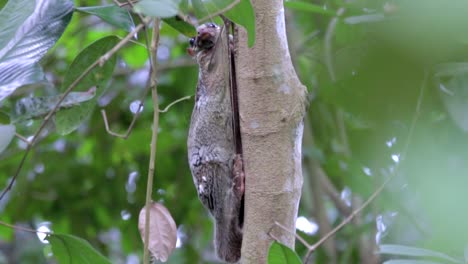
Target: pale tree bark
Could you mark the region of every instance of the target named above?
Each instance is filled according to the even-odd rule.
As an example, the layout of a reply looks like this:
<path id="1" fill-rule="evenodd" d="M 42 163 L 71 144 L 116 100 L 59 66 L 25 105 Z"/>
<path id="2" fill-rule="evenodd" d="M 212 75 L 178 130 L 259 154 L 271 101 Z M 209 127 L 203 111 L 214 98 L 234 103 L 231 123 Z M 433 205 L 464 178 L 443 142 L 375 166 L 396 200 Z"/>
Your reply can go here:
<path id="1" fill-rule="evenodd" d="M 283 0 L 252 0 L 256 17 L 256 41 L 253 48 L 247 48 L 247 34 L 240 30 L 236 61 L 239 98 L 240 124 L 243 144 L 243 154 L 246 178 L 244 229 L 241 263 L 266 263 L 268 250 L 272 240 L 269 232 L 282 243 L 294 249 L 295 238 L 293 233 L 275 227 L 275 220 L 294 232 L 302 185 L 301 151 L 303 128 L 303 118 L 305 111 L 306 89 L 300 82 L 291 62 L 286 35 Z"/>

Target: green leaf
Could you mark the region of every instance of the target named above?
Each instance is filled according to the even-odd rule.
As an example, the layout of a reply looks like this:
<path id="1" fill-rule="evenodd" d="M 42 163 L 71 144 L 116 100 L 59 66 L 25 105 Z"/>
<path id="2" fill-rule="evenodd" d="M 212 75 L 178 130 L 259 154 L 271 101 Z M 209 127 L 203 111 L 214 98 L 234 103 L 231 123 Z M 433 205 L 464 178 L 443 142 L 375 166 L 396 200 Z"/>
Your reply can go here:
<path id="1" fill-rule="evenodd" d="M 16 128 L 14 125 L 4 125 L 0 124 L 0 153 L 2 153 L 6 148 L 15 136 Z"/>
<path id="2" fill-rule="evenodd" d="M 275 241 L 270 247 L 268 257 L 268 264 L 301 264 L 301 261 L 299 257 L 293 250 L 286 246 L 282 244 Z"/>
<path id="3" fill-rule="evenodd" d="M 195 14 L 198 19 L 201 19 L 202 17 L 209 16 L 207 15 L 211 12 L 208 10 L 208 6 L 211 2 L 212 5 L 212 0 L 204 2 L 201 0 L 191 0 L 191 3 L 194 10 Z"/>
<path id="4" fill-rule="evenodd" d="M 135 26 L 132 18 L 129 12 L 125 9 L 119 7 L 115 5 L 104 5 L 102 6 L 79 7 L 75 9 L 80 12 L 98 16 L 99 17 L 110 24 L 128 31 L 131 32 Z"/>
<path id="5" fill-rule="evenodd" d="M 85 240 L 81 238 L 70 235 L 64 234 L 49 234 L 46 238 L 51 244 L 54 257 L 58 260 L 58 263 L 63 264 L 70 264 L 74 263 L 87 264 L 110 264 L 111 262 L 101 254 L 97 251 Z"/>
<path id="6" fill-rule="evenodd" d="M 173 17 L 163 19 L 163 21 L 175 29 L 182 34 L 188 37 L 192 37 L 196 35 L 197 33 L 195 27 L 191 24 L 181 19 L 177 16 Z"/>
<path id="7" fill-rule="evenodd" d="M 235 23 L 244 27 L 247 32 L 248 36 L 248 46 L 251 47 L 255 44 L 255 14 L 252 6 L 250 0 L 240 0 L 240 2 L 235 6 L 224 14 L 228 18 Z"/>
<path id="8" fill-rule="evenodd" d="M 178 7 L 179 1 L 173 0 L 140 0 L 134 7 L 134 12 L 141 13 L 145 15 L 154 17 L 165 18 L 172 17 L 178 14 Z"/>
<path id="9" fill-rule="evenodd" d="M 45 79 L 41 68 L 37 63 L 54 44 L 62 34 L 71 19 L 73 8 L 73 3 L 68 0 L 39 0 L 35 1 L 25 0 L 9 1 L 0 13 L 0 102 L 12 93 L 19 87 L 25 85 L 44 81 Z"/>
<path id="10" fill-rule="evenodd" d="M 17 0 L 15 1 L 8 1 L 5 7 L 1 10 L 0 15 L 0 25 L 2 25 L 0 32 L 0 47 L 5 47 L 9 41 L 13 38 L 15 34 L 18 29 L 23 23 L 34 11 L 35 5 L 34 1 L 22 0 Z"/>
<path id="11" fill-rule="evenodd" d="M 442 259 L 448 261 L 452 263 L 461 263 L 457 260 L 443 253 L 426 249 L 414 247 L 405 246 L 392 244 L 384 244 L 379 246 L 379 254 L 386 254 L 406 256 L 417 257 L 430 257 Z"/>
<path id="12" fill-rule="evenodd" d="M 305 2 L 295 1 L 285 1 L 284 4 L 285 7 L 293 10 L 309 12 L 314 13 L 331 16 L 335 16 L 337 11 L 325 9 L 322 6 Z"/>
<path id="13" fill-rule="evenodd" d="M 99 97 L 103 92 L 104 88 L 112 75 L 116 61 L 115 55 L 101 67 L 96 67 L 84 78 L 78 84 L 75 89 L 78 90 L 88 90 L 93 86 L 97 88 L 96 97 L 91 100 L 69 109 L 60 110 L 56 115 L 55 120 L 57 132 L 62 135 L 70 133 L 79 127 L 82 122 L 90 115 Z M 109 50 L 117 44 L 118 38 L 114 36 L 109 36 L 100 39 L 85 48 L 75 59 L 64 76 L 63 91 L 82 74 L 85 68 L 86 69 Z"/>
<path id="14" fill-rule="evenodd" d="M 58 102 L 63 96 L 63 94 L 59 94 L 54 96 L 32 97 L 26 97 L 22 98 L 16 102 L 14 110 L 12 114 L 13 123 L 18 122 L 45 116 L 53 109 L 54 109 Z M 62 101 L 59 106 L 59 108 L 68 108 L 79 105 L 80 103 L 91 100 L 95 95 L 96 87 L 92 87 L 89 91 L 83 92 L 72 92 L 67 95 Z"/>
<path id="15" fill-rule="evenodd" d="M 442 264 L 441 262 L 437 262 L 425 260 L 404 259 L 396 259 L 394 260 L 389 260 L 384 262 L 383 264 Z"/>

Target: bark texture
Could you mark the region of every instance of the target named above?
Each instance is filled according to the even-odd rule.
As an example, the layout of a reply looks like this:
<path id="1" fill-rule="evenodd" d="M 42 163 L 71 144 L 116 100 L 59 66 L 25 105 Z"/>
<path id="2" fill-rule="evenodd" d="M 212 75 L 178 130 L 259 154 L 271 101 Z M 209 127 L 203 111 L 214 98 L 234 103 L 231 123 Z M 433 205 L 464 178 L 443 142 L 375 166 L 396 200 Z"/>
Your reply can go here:
<path id="1" fill-rule="evenodd" d="M 305 107 L 306 89 L 300 82 L 291 62 L 286 35 L 283 0 L 252 0 L 256 16 L 256 41 L 253 48 L 247 48 L 247 35 L 243 30 L 239 31 L 236 56 L 237 78 L 239 98 L 240 123 L 243 145 L 243 153 L 246 178 L 245 209 L 243 239 L 241 263 L 266 263 L 268 250 L 272 240 L 268 234 L 269 232 L 282 243 L 294 249 L 295 235 L 274 226 L 276 221 L 287 227 L 290 231 L 294 231 L 302 185 L 301 150 Z"/>

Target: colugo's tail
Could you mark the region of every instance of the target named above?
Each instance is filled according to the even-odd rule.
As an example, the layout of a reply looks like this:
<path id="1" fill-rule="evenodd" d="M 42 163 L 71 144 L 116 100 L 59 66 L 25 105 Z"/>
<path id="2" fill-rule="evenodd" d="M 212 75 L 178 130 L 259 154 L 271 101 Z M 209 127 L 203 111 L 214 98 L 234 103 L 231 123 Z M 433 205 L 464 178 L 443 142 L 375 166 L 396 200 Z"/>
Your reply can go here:
<path id="1" fill-rule="evenodd" d="M 219 258 L 224 261 L 230 263 L 235 263 L 239 261 L 241 255 L 242 239 L 242 232 L 241 228 L 237 219 L 233 221 L 231 219 L 230 223 L 224 223 L 216 221 L 215 234 L 216 239 L 215 242 L 215 246 L 216 252 Z M 232 219 L 237 218 L 236 216 Z"/>
<path id="2" fill-rule="evenodd" d="M 243 193 L 241 194 L 235 191 L 234 186 L 232 186 L 226 197 L 226 203 L 230 205 L 223 208 L 223 213 L 219 214 L 215 217 L 215 247 L 218 257 L 222 260 L 229 263 L 235 263 L 239 261 L 241 256 L 241 252 L 243 233 L 242 235 L 244 211 L 244 198 Z"/>

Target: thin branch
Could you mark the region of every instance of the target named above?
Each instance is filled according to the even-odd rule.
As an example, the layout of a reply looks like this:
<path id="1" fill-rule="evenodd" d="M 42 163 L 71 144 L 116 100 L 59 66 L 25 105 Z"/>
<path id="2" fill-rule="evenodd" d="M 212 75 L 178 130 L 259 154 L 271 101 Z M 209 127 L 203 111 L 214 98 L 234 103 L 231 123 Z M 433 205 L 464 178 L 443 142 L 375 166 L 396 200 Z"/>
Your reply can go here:
<path id="1" fill-rule="evenodd" d="M 0 196 L 0 201 L 4 197 L 7 192 L 11 189 L 23 166 L 34 144 L 37 140 L 39 135 L 44 129 L 53 115 L 55 114 L 63 100 L 95 67 L 102 65 L 113 55 L 121 48 L 137 33 L 144 28 L 145 24 L 140 24 L 122 40 L 118 43 L 110 50 L 100 58 L 83 71 L 83 73 L 73 82 L 69 85 L 63 94 L 54 107 L 46 116 L 44 120 L 39 128 L 33 136 L 32 141 L 28 145 L 15 173 L 8 185 L 3 191 Z"/>
<path id="2" fill-rule="evenodd" d="M 30 144 L 32 143 L 26 138 L 18 133 L 15 132 L 15 136 L 21 140 L 22 141 L 29 145 Z"/>
<path id="3" fill-rule="evenodd" d="M 241 0 L 235 0 L 235 1 L 231 3 L 227 6 L 224 8 L 206 16 L 198 20 L 198 23 L 201 24 L 206 21 L 207 21 L 228 11 L 234 7 L 241 2 L 239 1 Z"/>
<path id="4" fill-rule="evenodd" d="M 159 30 L 160 20 L 156 19 L 154 23 L 153 28 L 152 38 L 150 50 L 151 60 L 151 64 L 150 85 L 152 89 L 153 109 L 154 109 L 153 120 L 153 124 L 151 145 L 150 154 L 148 176 L 146 194 L 145 213 L 145 221 L 144 244 L 144 264 L 149 263 L 149 252 L 148 248 L 149 242 L 149 234 L 150 212 L 149 207 L 151 203 L 152 192 L 153 186 L 153 181 L 155 169 L 156 150 L 157 144 L 157 139 L 159 123 L 159 118 L 157 86 L 157 60 L 156 56 L 158 48 L 160 34 Z"/>
<path id="5" fill-rule="evenodd" d="M 110 127 L 109 126 L 107 115 L 105 109 L 103 109 L 101 110 L 101 114 L 103 118 L 105 127 L 107 133 L 113 136 L 125 139 L 127 139 L 133 129 L 134 126 L 137 120 L 141 113 L 141 111 L 140 111 L 143 106 L 143 101 L 140 101 L 140 106 L 139 104 L 138 110 L 135 114 L 125 134 L 121 134 L 111 131 Z"/>
<path id="6" fill-rule="evenodd" d="M 325 34 L 324 45 L 325 61 L 330 77 L 330 78 L 334 83 L 336 80 L 336 74 L 334 68 L 333 58 L 332 51 L 332 41 L 334 32 L 340 16 L 344 14 L 345 10 L 344 8 L 340 8 L 337 12 L 337 15 L 333 18 L 331 19 L 330 23 L 329 23 Z"/>
<path id="7" fill-rule="evenodd" d="M 320 240 L 310 247 L 308 249 L 305 259 L 308 260 L 312 252 L 316 250 L 320 246 L 329 238 L 339 231 L 343 227 L 353 220 L 353 218 L 357 215 L 372 202 L 378 197 L 391 180 L 397 175 L 402 162 L 405 158 L 409 147 L 410 142 L 414 132 L 416 122 L 419 116 L 423 98 L 424 94 L 424 90 L 427 85 L 427 81 L 429 73 L 426 69 L 424 76 L 424 78 L 421 85 L 415 112 L 412 119 L 410 127 L 402 153 L 402 161 L 396 164 L 395 167 L 394 173 L 388 176 L 385 180 L 374 192 L 365 202 L 356 209 L 337 226 L 330 232 L 320 239 Z"/>
<path id="8" fill-rule="evenodd" d="M 0 221 L 0 225 L 3 226 L 17 230 L 28 232 L 34 233 L 38 233 L 51 234 L 51 232 L 41 231 L 19 226 L 6 223 L 7 222 Z"/>
<path id="9" fill-rule="evenodd" d="M 294 51 L 297 55 L 298 54 L 302 53 L 305 49 L 306 47 L 310 47 L 309 42 L 318 37 L 321 32 L 319 31 L 321 30 L 315 30 L 303 39 L 302 38 L 301 42 L 294 47 Z"/>
<path id="10" fill-rule="evenodd" d="M 346 158 L 350 158 L 352 154 L 350 149 L 349 142 L 344 119 L 344 112 L 343 110 L 338 108 L 335 112 L 335 117 L 337 125 L 338 131 L 338 135 L 340 139 L 343 151 L 343 155 L 344 154 Z"/>
<path id="11" fill-rule="evenodd" d="M 123 39 L 117 44 L 109 51 L 105 54 L 98 60 L 99 66 L 101 66 L 115 53 L 119 50 L 133 38 L 133 36 L 141 30 L 146 27 L 147 24 L 151 21 L 151 17 L 147 17 L 131 32 Z"/>
<path id="12" fill-rule="evenodd" d="M 324 192 L 330 199 L 334 204 L 335 206 L 342 215 L 347 216 L 351 213 L 351 209 L 340 197 L 340 195 L 338 191 L 333 184 L 329 179 L 322 167 L 321 166 L 317 168 L 317 175 L 319 178 L 318 180 L 321 188 L 325 191 Z"/>
<path id="13" fill-rule="evenodd" d="M 107 133 L 113 136 L 125 139 L 127 139 L 133 129 L 137 119 L 141 115 L 141 111 L 144 106 L 144 102 L 145 102 L 144 98 L 146 98 L 151 86 L 150 87 L 150 82 L 148 79 L 147 85 L 140 101 L 138 108 L 125 134 L 121 134 L 111 131 L 108 120 L 107 115 L 104 109 L 100 111 L 103 118 L 106 130 Z M 152 58 L 150 50 L 149 40 L 149 36 L 145 26 L 143 28 L 143 29 L 145 33 L 145 40 L 148 53 L 148 56 L 150 61 L 150 65 L 152 65 Z M 142 18 L 142 23 L 145 25 L 148 23 L 150 18 L 145 19 L 140 16 L 141 20 Z M 152 67 L 150 67 L 149 70 L 149 74 L 150 76 L 151 72 Z M 130 39 L 127 41 L 130 41 L 131 37 Z M 130 5 L 132 5 L 131 2 Z"/>
<path id="14" fill-rule="evenodd" d="M 275 220 L 275 225 L 279 227 L 285 231 L 294 235 L 305 247 L 310 248 L 311 246 L 311 245 L 295 232 L 288 229 L 288 228 L 276 221 Z"/>
<path id="15" fill-rule="evenodd" d="M 320 178 L 318 170 L 320 169 L 320 166 L 316 160 L 309 159 L 307 164 L 311 171 L 311 185 L 314 207 L 314 211 L 316 219 L 319 225 L 319 234 L 321 238 L 332 231 L 332 224 L 328 221 L 327 211 L 324 205 L 324 201 L 323 190 L 320 184 Z M 325 242 L 323 247 L 325 252 L 327 256 L 328 263 L 332 264 L 337 262 L 336 242 L 334 238 L 331 238 Z"/>
<path id="16" fill-rule="evenodd" d="M 307 168 L 310 175 L 308 185 L 312 197 L 313 207 L 314 208 L 313 212 L 319 226 L 319 236 L 321 237 L 332 231 L 332 225 L 329 221 L 324 204 L 323 186 L 321 184 L 321 177 L 324 173 L 319 162 L 314 157 L 306 156 L 304 159 L 305 168 Z M 332 238 L 324 243 L 324 250 L 329 264 L 337 263 L 336 240 Z M 314 146 L 315 144 L 310 123 L 310 119 L 306 119 L 304 127 L 303 138 L 304 145 L 310 146 Z"/>
<path id="17" fill-rule="evenodd" d="M 115 0 L 113 0 L 115 4 L 116 3 L 119 7 L 123 7 L 127 5 L 132 5 L 138 2 L 139 1 L 130 1 L 128 0 L 128 1 L 124 3 L 120 3 L 119 1 Z"/>
<path id="18" fill-rule="evenodd" d="M 167 106 L 162 110 L 157 110 L 161 113 L 164 113 L 168 111 L 170 108 L 171 107 L 176 104 L 182 101 L 190 99 L 193 96 L 186 96 L 181 98 L 180 98 L 174 101 Z"/>

